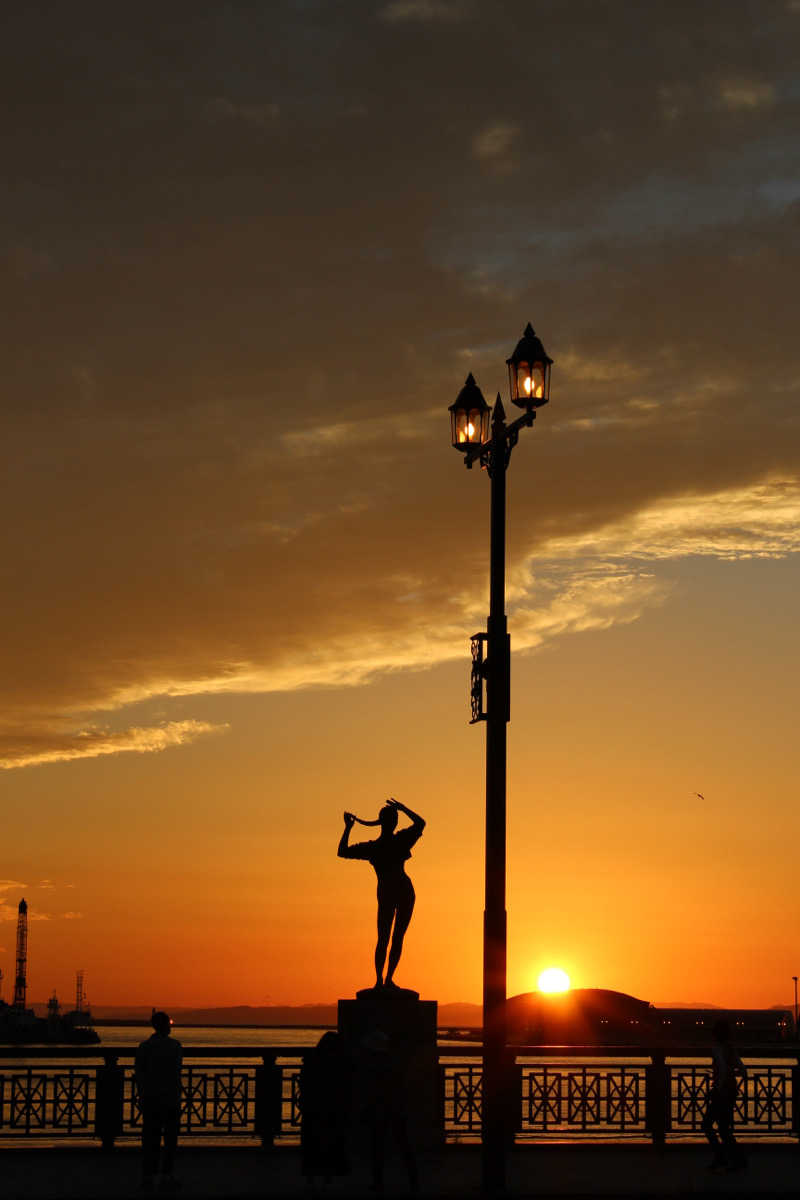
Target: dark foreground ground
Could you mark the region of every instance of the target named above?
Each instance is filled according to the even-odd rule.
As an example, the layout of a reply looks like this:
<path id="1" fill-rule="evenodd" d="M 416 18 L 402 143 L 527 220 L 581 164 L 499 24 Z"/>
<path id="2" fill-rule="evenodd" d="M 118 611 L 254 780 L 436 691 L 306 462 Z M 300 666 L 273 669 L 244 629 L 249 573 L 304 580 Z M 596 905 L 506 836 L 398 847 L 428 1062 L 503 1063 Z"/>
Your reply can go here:
<path id="1" fill-rule="evenodd" d="M 550 1145 L 519 1147 L 509 1155 L 509 1194 L 520 1197 L 687 1197 L 699 1194 L 768 1197 L 800 1193 L 800 1150 L 794 1145 L 748 1147 L 748 1168 L 723 1175 L 708 1171 L 710 1155 L 706 1147 L 676 1145 L 659 1152 L 648 1146 L 595 1147 Z M 0 1196 L 2 1200 L 119 1197 L 139 1196 L 140 1170 L 138 1151 L 127 1146 L 105 1155 L 98 1148 L 23 1148 L 0 1149 Z M 175 1172 L 182 1182 L 181 1197 L 294 1197 L 312 1194 L 301 1173 L 299 1151 L 290 1147 L 266 1152 L 254 1147 L 228 1148 L 196 1147 L 180 1149 Z M 428 1197 L 478 1197 L 480 1189 L 480 1150 L 470 1145 L 420 1153 L 421 1195 Z M 318 1188 L 318 1195 L 335 1197 L 371 1195 L 367 1164 L 356 1162 L 352 1175 Z M 403 1167 L 393 1152 L 386 1162 L 385 1196 L 409 1194 Z"/>

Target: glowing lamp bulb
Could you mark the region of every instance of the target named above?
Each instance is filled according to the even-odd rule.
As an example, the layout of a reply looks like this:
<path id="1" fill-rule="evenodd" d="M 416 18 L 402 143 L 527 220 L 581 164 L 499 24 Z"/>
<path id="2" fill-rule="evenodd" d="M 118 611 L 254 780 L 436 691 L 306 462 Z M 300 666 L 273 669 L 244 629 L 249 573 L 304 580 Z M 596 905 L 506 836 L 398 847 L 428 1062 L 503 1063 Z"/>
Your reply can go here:
<path id="1" fill-rule="evenodd" d="M 526 376 L 524 380 L 524 388 L 525 392 L 529 395 L 531 394 L 532 386 L 532 382 L 530 377 Z"/>
<path id="2" fill-rule="evenodd" d="M 570 980 L 568 975 L 563 969 L 556 967 L 549 967 L 541 972 L 538 978 L 537 984 L 540 991 L 547 994 L 562 993 L 568 991 L 570 987 Z"/>
<path id="3" fill-rule="evenodd" d="M 473 424 L 469 423 L 467 426 L 467 436 L 470 440 L 474 437 L 475 429 Z"/>

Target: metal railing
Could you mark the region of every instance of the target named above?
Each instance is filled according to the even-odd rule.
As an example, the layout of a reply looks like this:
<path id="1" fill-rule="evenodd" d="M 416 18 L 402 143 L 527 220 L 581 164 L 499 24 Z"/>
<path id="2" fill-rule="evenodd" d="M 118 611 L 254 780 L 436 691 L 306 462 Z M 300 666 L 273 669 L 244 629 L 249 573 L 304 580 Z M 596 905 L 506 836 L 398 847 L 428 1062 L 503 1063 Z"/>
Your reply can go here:
<path id="1" fill-rule="evenodd" d="M 506 1102 L 508 1141 L 639 1139 L 661 1144 L 667 1139 L 700 1138 L 711 1067 L 695 1048 L 646 1051 L 638 1047 L 527 1047 L 508 1049 Z M 138 1137 L 142 1125 L 134 1075 L 132 1047 L 0 1047 L 0 1141 L 32 1138 L 98 1140 L 109 1149 L 117 1140 Z M 299 1073 L 307 1047 L 186 1047 L 182 1079 L 181 1135 L 188 1138 L 260 1139 L 264 1145 L 296 1141 L 300 1132 Z M 740 1088 L 736 1111 L 736 1133 L 743 1138 L 800 1138 L 800 1061 L 796 1048 L 769 1046 L 742 1049 L 749 1076 Z M 481 1058 L 478 1049 L 438 1049 L 439 1109 L 437 1135 L 448 1142 L 480 1139 L 482 1097 Z"/>

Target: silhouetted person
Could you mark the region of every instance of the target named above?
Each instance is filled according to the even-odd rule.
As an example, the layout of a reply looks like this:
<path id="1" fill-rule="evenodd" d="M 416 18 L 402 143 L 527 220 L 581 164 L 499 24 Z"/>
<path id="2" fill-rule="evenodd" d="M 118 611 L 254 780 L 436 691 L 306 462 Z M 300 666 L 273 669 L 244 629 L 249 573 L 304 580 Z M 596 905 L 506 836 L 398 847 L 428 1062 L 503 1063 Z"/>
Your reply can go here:
<path id="1" fill-rule="evenodd" d="M 365 860 L 371 863 L 376 872 L 378 909 L 377 922 L 377 940 L 375 956 L 376 987 L 393 986 L 393 977 L 401 955 L 404 937 L 414 909 L 415 894 L 412 882 L 405 872 L 404 864 L 411 856 L 411 848 L 421 836 L 425 826 L 425 820 L 392 797 L 381 810 L 376 821 L 363 820 L 348 812 L 344 813 L 345 828 L 338 845 L 338 856 L 345 858 Z M 349 845 L 349 835 L 355 821 L 365 825 L 380 825 L 381 832 L 377 840 Z M 395 832 L 398 821 L 398 812 L 403 812 L 413 823 L 399 832 Z M 391 936 L 391 943 L 385 980 L 382 975 Z"/>
<path id="2" fill-rule="evenodd" d="M 151 1018 L 154 1034 L 138 1046 L 135 1062 L 135 1076 L 142 1117 L 142 1187 L 144 1192 L 153 1193 L 163 1137 L 163 1159 L 161 1163 L 161 1190 L 168 1191 L 177 1190 L 178 1184 L 173 1175 L 174 1158 L 177 1142 L 180 1112 L 180 1083 L 182 1060 L 182 1045 L 170 1036 L 172 1023 L 167 1013 L 154 1010 Z"/>
<path id="3" fill-rule="evenodd" d="M 406 1168 L 410 1192 L 419 1192 L 418 1167 L 408 1131 L 408 1110 L 406 1069 L 408 1058 L 401 1045 L 393 1045 L 386 1033 L 376 1028 L 362 1040 L 361 1047 L 364 1114 L 369 1132 L 371 1176 L 371 1188 L 377 1192 L 383 1192 L 384 1168 L 387 1146 L 390 1135 L 400 1152 Z"/>
<path id="4" fill-rule="evenodd" d="M 300 1096 L 302 1168 L 314 1191 L 316 1178 L 320 1174 L 327 1184 L 333 1175 L 342 1176 L 350 1173 L 348 1138 L 350 1115 L 352 1072 L 351 1057 L 340 1034 L 330 1031 L 324 1034 L 315 1048 L 305 1054 L 299 1077 Z"/>
<path id="5" fill-rule="evenodd" d="M 730 1024 L 726 1019 L 718 1019 L 713 1026 L 714 1045 L 712 1049 L 712 1077 L 706 1112 L 702 1122 L 702 1128 L 710 1144 L 716 1151 L 711 1167 L 732 1169 L 745 1165 L 745 1160 L 738 1148 L 733 1131 L 734 1113 L 738 1087 L 738 1076 L 747 1079 L 747 1071 L 732 1043 Z"/>

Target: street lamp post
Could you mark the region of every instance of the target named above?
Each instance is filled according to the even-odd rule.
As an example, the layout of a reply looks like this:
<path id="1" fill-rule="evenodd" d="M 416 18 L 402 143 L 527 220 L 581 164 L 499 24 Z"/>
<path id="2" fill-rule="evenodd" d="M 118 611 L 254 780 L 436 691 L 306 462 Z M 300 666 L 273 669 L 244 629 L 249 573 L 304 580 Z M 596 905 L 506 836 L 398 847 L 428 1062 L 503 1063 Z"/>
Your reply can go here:
<path id="1" fill-rule="evenodd" d="M 794 990 L 794 1029 L 795 1039 L 798 1040 L 798 976 L 793 976 Z"/>
<path id="2" fill-rule="evenodd" d="M 499 1195 L 505 1191 L 505 1152 L 508 1133 L 506 1042 L 506 972 L 507 950 L 506 881 L 506 726 L 510 718 L 510 646 L 505 609 L 505 542 L 506 472 L 521 429 L 533 425 L 537 409 L 549 401 L 551 361 L 529 323 L 508 362 L 510 400 L 525 411 L 515 421 L 508 423 L 499 393 L 492 413 L 471 373 L 454 404 L 450 406 L 452 445 L 464 454 L 468 469 L 477 461 L 488 471 L 491 485 L 490 542 L 490 608 L 486 631 L 472 638 L 472 722 L 486 721 L 486 803 L 483 989 L 482 1180 L 484 1194 Z"/>

